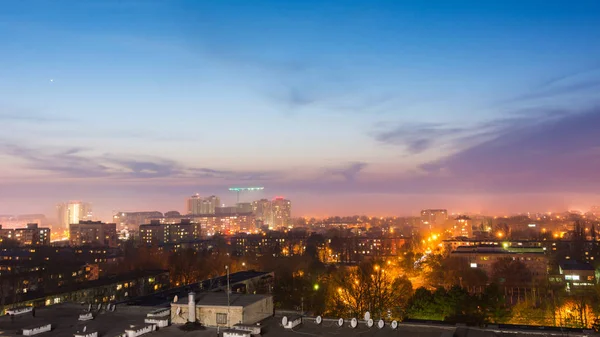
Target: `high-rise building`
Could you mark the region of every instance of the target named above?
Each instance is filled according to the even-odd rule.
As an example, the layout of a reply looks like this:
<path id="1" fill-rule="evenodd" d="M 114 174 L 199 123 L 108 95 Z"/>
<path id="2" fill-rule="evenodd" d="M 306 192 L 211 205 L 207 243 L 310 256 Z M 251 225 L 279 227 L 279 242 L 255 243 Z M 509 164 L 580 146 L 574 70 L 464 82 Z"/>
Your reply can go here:
<path id="1" fill-rule="evenodd" d="M 448 213 L 446 209 L 426 209 L 421 211 L 421 220 L 422 224 L 425 228 L 432 229 L 432 227 L 444 225 L 448 219 Z"/>
<path id="2" fill-rule="evenodd" d="M 274 228 L 291 225 L 291 201 L 282 197 L 276 197 L 271 203 L 273 222 L 270 226 Z"/>
<path id="3" fill-rule="evenodd" d="M 186 209 L 188 214 L 215 214 L 215 208 L 220 206 L 220 198 L 213 195 L 206 198 L 201 197 L 199 194 L 196 194 L 187 199 Z"/>
<path id="4" fill-rule="evenodd" d="M 115 247 L 117 246 L 117 238 L 116 223 L 104 223 L 100 221 L 79 221 L 78 223 L 74 223 L 69 225 L 70 241 L 71 246 L 92 246 Z"/>
<path id="5" fill-rule="evenodd" d="M 92 220 L 92 209 L 91 204 L 85 202 L 75 201 L 71 201 L 67 203 L 62 203 L 57 206 L 58 214 L 58 225 L 65 228 L 69 228 L 69 224 L 76 224 L 80 221 L 87 221 Z"/>
<path id="6" fill-rule="evenodd" d="M 256 220 L 261 222 L 266 225 L 272 225 L 273 221 L 272 207 L 271 201 L 267 199 L 260 199 L 252 203 L 252 211 L 256 218 Z"/>

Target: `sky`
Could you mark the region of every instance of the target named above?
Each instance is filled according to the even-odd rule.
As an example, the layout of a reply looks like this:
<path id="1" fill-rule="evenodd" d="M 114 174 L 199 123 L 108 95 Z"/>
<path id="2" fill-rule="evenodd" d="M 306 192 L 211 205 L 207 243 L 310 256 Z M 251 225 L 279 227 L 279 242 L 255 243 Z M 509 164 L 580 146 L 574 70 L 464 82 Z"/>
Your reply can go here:
<path id="1" fill-rule="evenodd" d="M 283 196 L 292 200 L 294 215 L 321 216 L 329 214 L 416 215 L 421 208 L 447 208 L 452 212 L 509 212 L 584 209 L 600 202 L 600 2 L 579 0 L 429 1 L 312 1 L 191 1 L 176 0 L 66 1 L 27 0 L 2 2 L 0 16 L 0 214 L 46 213 L 54 217 L 53 205 L 66 200 L 91 201 L 98 216 L 107 217 L 113 210 L 184 210 L 184 199 L 191 194 L 218 195 L 227 203 L 235 203 L 235 195 L 227 190 L 230 186 L 265 186 L 264 192 L 241 194 L 242 201 Z"/>

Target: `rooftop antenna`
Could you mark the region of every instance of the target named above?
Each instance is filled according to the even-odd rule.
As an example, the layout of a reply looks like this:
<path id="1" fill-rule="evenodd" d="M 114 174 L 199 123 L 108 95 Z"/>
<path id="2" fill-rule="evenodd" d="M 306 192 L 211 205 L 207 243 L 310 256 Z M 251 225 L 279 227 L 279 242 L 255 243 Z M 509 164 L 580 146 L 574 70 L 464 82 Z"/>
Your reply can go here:
<path id="1" fill-rule="evenodd" d="M 385 325 L 385 323 L 383 319 L 380 319 L 378 322 L 378 327 L 379 329 L 383 329 Z"/>
<path id="2" fill-rule="evenodd" d="M 82 332 L 86 332 L 87 328 L 87 326 L 84 326 L 82 330 Z"/>
<path id="3" fill-rule="evenodd" d="M 356 328 L 358 324 L 358 320 L 356 318 L 352 318 L 350 324 L 353 329 Z"/>
<path id="4" fill-rule="evenodd" d="M 316 317 L 315 322 L 317 325 L 321 324 L 322 322 L 322 318 L 320 315 Z"/>
<path id="5" fill-rule="evenodd" d="M 173 301 L 173 303 L 177 303 L 178 301 L 178 295 L 175 295 Z"/>
<path id="6" fill-rule="evenodd" d="M 281 323 L 282 323 L 282 326 L 286 327 L 288 323 L 288 320 L 287 316 L 283 316 Z"/>
<path id="7" fill-rule="evenodd" d="M 338 326 L 341 327 L 342 327 L 344 323 L 344 319 L 343 318 L 339 318 L 338 321 Z"/>
<path id="8" fill-rule="evenodd" d="M 394 319 L 391 323 L 391 327 L 393 330 L 397 329 L 398 325 L 398 322 L 395 320 Z"/>
<path id="9" fill-rule="evenodd" d="M 367 321 L 370 319 L 370 315 L 369 311 L 366 311 L 364 315 L 364 320 Z"/>
<path id="10" fill-rule="evenodd" d="M 367 325 L 369 328 L 373 327 L 374 323 L 373 319 L 369 319 L 368 321 L 367 319 Z"/>

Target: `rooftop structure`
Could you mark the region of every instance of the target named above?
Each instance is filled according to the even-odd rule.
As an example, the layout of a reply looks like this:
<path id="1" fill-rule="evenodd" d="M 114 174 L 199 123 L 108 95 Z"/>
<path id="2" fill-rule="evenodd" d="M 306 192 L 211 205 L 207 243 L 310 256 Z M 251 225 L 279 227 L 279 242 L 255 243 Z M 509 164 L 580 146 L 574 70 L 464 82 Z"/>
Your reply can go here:
<path id="1" fill-rule="evenodd" d="M 235 324 L 254 324 L 274 315 L 273 295 L 243 294 L 233 294 L 208 292 L 196 295 L 193 291 L 187 297 L 181 298 L 176 302 L 171 304 L 171 322 L 174 324 L 184 324 L 187 322 L 198 322 L 203 325 L 209 327 L 218 327 L 229 328 Z"/>

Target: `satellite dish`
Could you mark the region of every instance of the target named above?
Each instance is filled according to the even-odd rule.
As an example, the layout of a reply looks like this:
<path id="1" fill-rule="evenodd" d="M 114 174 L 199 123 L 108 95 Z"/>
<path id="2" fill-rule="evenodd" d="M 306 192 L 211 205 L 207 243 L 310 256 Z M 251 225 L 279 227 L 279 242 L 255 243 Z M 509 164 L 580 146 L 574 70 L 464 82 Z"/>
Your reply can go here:
<path id="1" fill-rule="evenodd" d="M 378 328 L 380 329 L 384 328 L 385 324 L 384 320 L 382 319 L 381 318 L 378 322 Z"/>
<path id="2" fill-rule="evenodd" d="M 344 320 L 343 318 L 339 318 L 338 321 L 338 326 L 341 327 L 343 326 Z"/>
<path id="3" fill-rule="evenodd" d="M 368 319 L 367 321 L 367 325 L 370 329 L 372 327 L 374 323 L 373 319 Z"/>
<path id="4" fill-rule="evenodd" d="M 319 314 L 319 316 L 317 316 L 315 320 L 316 324 L 321 324 L 322 322 L 322 318 Z"/>
<path id="5" fill-rule="evenodd" d="M 281 321 L 283 326 L 287 326 L 288 320 L 287 316 L 283 316 L 282 321 Z"/>
<path id="6" fill-rule="evenodd" d="M 124 296 L 127 297 L 128 297 L 128 292 L 125 292 Z"/>
<path id="7" fill-rule="evenodd" d="M 87 326 L 84 326 L 82 331 L 85 332 L 86 332 L 87 328 Z"/>
<path id="8" fill-rule="evenodd" d="M 358 323 L 357 319 L 356 318 L 352 318 L 351 322 L 350 324 L 352 328 L 356 328 Z"/>
<path id="9" fill-rule="evenodd" d="M 89 313 L 92 309 L 92 305 L 91 302 L 88 306 L 87 312 L 88 311 Z"/>
<path id="10" fill-rule="evenodd" d="M 116 304 L 113 304 L 111 308 L 111 311 L 114 312 L 116 308 Z"/>
<path id="11" fill-rule="evenodd" d="M 178 295 L 175 295 L 173 301 L 173 303 L 177 303 L 178 301 Z"/>
<path id="12" fill-rule="evenodd" d="M 393 330 L 397 329 L 398 325 L 398 322 L 395 320 L 391 322 L 391 327 Z"/>
<path id="13" fill-rule="evenodd" d="M 370 319 L 370 314 L 368 310 L 367 312 L 365 312 L 364 316 L 364 320 L 367 321 Z"/>
<path id="14" fill-rule="evenodd" d="M 178 317 L 180 315 L 181 311 L 181 307 L 177 307 L 176 314 Z"/>
<path id="15" fill-rule="evenodd" d="M 99 302 L 97 309 L 99 312 L 101 310 L 102 306 L 101 302 L 100 304 Z"/>

